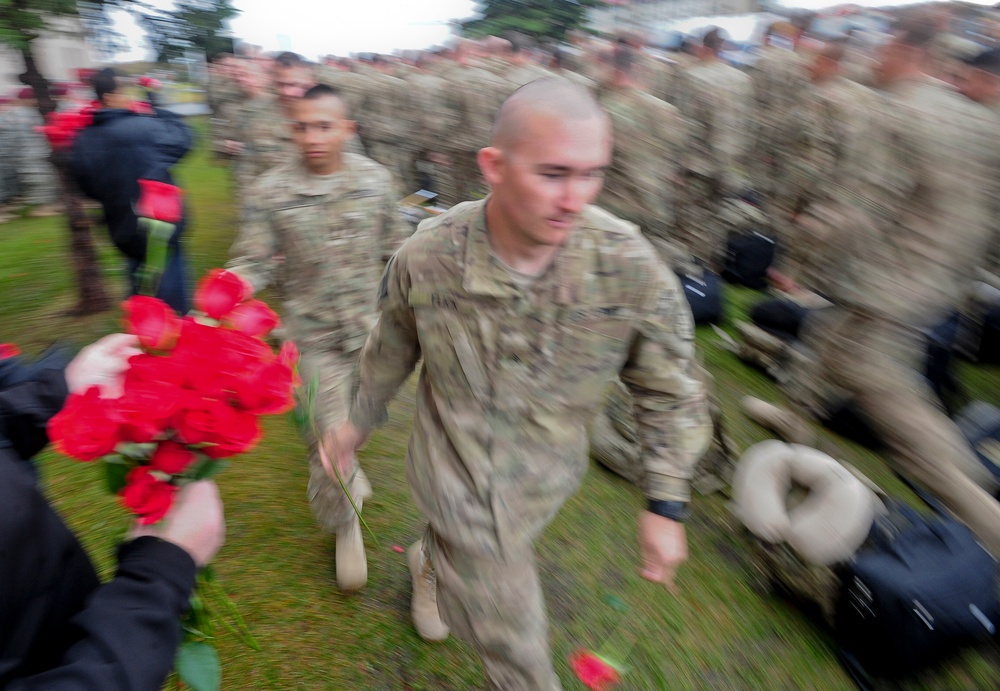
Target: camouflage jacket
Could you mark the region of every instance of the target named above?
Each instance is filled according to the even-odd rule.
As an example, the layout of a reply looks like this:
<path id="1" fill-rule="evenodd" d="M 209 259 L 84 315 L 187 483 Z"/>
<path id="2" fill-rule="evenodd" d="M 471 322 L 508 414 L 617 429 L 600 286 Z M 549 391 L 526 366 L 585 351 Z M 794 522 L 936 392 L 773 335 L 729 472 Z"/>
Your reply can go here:
<path id="1" fill-rule="evenodd" d="M 280 266 L 285 320 L 292 338 L 302 347 L 323 347 L 348 352 L 359 350 L 375 320 L 374 295 L 385 261 L 405 238 L 406 228 L 398 212 L 397 200 L 388 171 L 368 158 L 344 153 L 342 170 L 326 178 L 306 172 L 297 160 L 262 175 L 249 190 L 238 236 L 231 250 L 229 268 L 250 280 L 257 291 L 269 285 Z"/>
<path id="2" fill-rule="evenodd" d="M 751 134 L 752 84 L 748 75 L 720 60 L 694 64 L 678 78 L 676 106 L 692 127 L 687 158 L 689 169 L 700 175 L 714 177 L 729 174 L 745 175 L 750 152 Z"/>
<path id="3" fill-rule="evenodd" d="M 260 175 L 295 158 L 297 153 L 292 137 L 291 126 L 274 97 L 263 97 L 245 102 L 237 132 L 245 147 L 239 156 L 234 173 L 239 184 L 244 190 Z"/>
<path id="4" fill-rule="evenodd" d="M 870 216 L 874 231 L 861 229 L 849 238 L 841 237 L 833 249 L 842 253 L 843 265 L 832 275 L 831 298 L 840 304 L 849 305 L 910 326 L 929 326 L 960 301 L 976 268 L 983 260 L 995 221 L 996 193 L 1000 186 L 1000 121 L 992 111 L 957 94 L 951 86 L 927 76 L 896 84 L 889 93 L 875 100 L 876 110 L 857 147 L 862 161 L 836 190 L 844 201 Z"/>
<path id="5" fill-rule="evenodd" d="M 665 239 L 670 236 L 674 221 L 674 207 L 677 185 L 683 168 L 682 153 L 686 146 L 687 124 L 673 106 L 637 88 L 609 88 L 602 93 L 601 103 L 610 115 L 614 131 L 614 150 L 612 160 L 598 204 L 619 216 L 639 225 L 643 232 Z"/>
<path id="6" fill-rule="evenodd" d="M 644 490 L 650 498 L 687 501 L 693 468 L 712 437 L 704 388 L 694 375 L 694 341 L 691 315 L 677 281 L 634 227 L 593 206 L 586 209 L 579 225 L 547 271 L 523 289 L 491 254 L 483 201 L 462 203 L 440 217 L 426 220 L 389 263 L 379 291 L 380 319 L 361 353 L 351 422 L 364 431 L 385 419 L 385 405 L 423 356 L 407 470 L 414 498 L 434 528 L 452 544 L 475 553 L 500 554 L 534 540 L 579 483 L 587 466 L 587 425 L 601 405 L 607 382 L 618 375 L 633 394 L 644 456 Z"/>

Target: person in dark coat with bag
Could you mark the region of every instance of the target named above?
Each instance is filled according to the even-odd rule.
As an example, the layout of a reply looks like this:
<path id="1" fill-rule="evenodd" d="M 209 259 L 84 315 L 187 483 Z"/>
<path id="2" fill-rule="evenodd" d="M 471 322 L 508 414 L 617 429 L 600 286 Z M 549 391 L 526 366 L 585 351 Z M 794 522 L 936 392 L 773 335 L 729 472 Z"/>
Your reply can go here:
<path id="1" fill-rule="evenodd" d="M 131 538 L 119 547 L 117 571 L 109 582 L 101 584 L 87 554 L 39 489 L 30 458 L 47 445 L 47 421 L 60 410 L 68 394 L 99 385 L 104 395 L 115 396 L 129 356 L 137 351 L 134 337 L 120 334 L 105 338 L 83 350 L 66 368 L 49 357 L 34 366 L 3 360 L 5 376 L 0 393 L 0 584 L 0 687 L 8 691 L 91 689 L 141 691 L 158 691 L 171 669 L 181 638 L 180 615 L 186 610 L 198 567 L 206 565 L 223 543 L 225 531 L 221 501 L 215 483 L 203 480 L 182 489 L 169 513 L 158 524 L 133 528 Z M 28 373 L 16 371 L 29 366 Z"/>
<path id="2" fill-rule="evenodd" d="M 113 69 L 107 68 L 96 73 L 92 81 L 101 109 L 94 114 L 93 123 L 78 134 L 73 144 L 71 165 L 74 177 L 83 193 L 101 203 L 112 242 L 127 258 L 132 294 L 138 292 L 141 272 L 147 253 L 147 236 L 138 223 L 135 207 L 140 195 L 139 179 L 144 179 L 173 184 L 170 168 L 186 155 L 193 143 L 193 132 L 177 115 L 159 108 L 135 109 L 129 96 L 120 91 L 117 77 Z M 186 220 L 182 217 L 168 241 L 167 259 L 155 293 L 181 315 L 186 313 L 189 305 L 182 239 Z"/>

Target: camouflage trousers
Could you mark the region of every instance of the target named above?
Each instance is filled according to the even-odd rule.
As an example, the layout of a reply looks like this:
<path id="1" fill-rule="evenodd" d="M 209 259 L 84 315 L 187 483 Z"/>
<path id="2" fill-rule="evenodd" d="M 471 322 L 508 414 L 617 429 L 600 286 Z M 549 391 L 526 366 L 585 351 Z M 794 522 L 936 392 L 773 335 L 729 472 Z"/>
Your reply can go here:
<path id="1" fill-rule="evenodd" d="M 52 204 L 58 199 L 58 180 L 55 169 L 49 160 L 50 148 L 43 135 L 33 132 L 25 132 L 22 139 L 18 144 L 18 154 L 17 173 L 24 202 L 32 206 Z"/>
<path id="2" fill-rule="evenodd" d="M 937 404 L 928 385 L 920 373 L 923 354 L 924 335 L 919 331 L 851 310 L 830 308 L 807 321 L 803 338 L 816 357 L 797 361 L 801 369 L 794 377 L 803 387 L 807 399 L 799 404 L 805 408 L 814 403 L 809 397 L 809 391 L 823 390 L 825 382 L 833 382 L 849 395 L 887 445 L 893 461 L 901 471 L 926 487 L 941 499 L 942 503 L 972 530 L 992 554 L 1000 554 L 1000 504 L 969 477 L 984 471 L 962 433 Z M 809 386 L 810 380 L 819 382 L 819 386 Z"/>
<path id="3" fill-rule="evenodd" d="M 723 197 L 720 186 L 714 178 L 694 175 L 689 175 L 679 195 L 680 201 L 677 210 L 677 235 L 676 242 L 695 258 L 700 260 L 710 267 L 715 267 L 718 259 L 725 249 L 725 231 L 721 217 Z"/>
<path id="4" fill-rule="evenodd" d="M 438 606 L 442 618 L 456 636 L 472 645 L 481 656 L 490 688 L 499 691 L 559 691 L 561 686 L 552 666 L 546 611 L 538 573 L 533 545 L 527 542 L 521 549 L 506 550 L 502 558 L 469 553 L 454 547 L 429 527 L 424 538 L 424 545 L 436 574 Z"/>
<path id="5" fill-rule="evenodd" d="M 307 337 L 303 339 L 296 339 L 301 349 L 299 365 L 300 374 L 304 382 L 309 382 L 318 377 L 319 386 L 317 391 L 316 412 L 319 430 L 332 430 L 347 420 L 352 396 L 352 377 L 358 353 L 343 353 L 319 348 L 309 349 Z M 309 451 L 309 466 L 310 470 L 307 495 L 314 517 L 321 528 L 332 533 L 353 518 L 354 510 L 339 483 L 328 476 L 323 468 L 319 457 L 317 439 L 310 433 L 305 436 Z M 351 467 L 344 475 L 344 479 L 356 503 L 360 503 L 371 494 L 370 483 L 354 459 Z"/>

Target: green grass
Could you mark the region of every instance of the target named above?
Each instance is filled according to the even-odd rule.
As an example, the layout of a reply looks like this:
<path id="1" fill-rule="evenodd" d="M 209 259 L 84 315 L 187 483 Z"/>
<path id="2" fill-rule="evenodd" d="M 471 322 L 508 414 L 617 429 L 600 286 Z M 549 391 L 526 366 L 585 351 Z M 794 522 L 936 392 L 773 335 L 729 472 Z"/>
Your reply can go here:
<path id="1" fill-rule="evenodd" d="M 254 452 L 236 460 L 219 479 L 227 511 L 228 541 L 216 561 L 219 575 L 263 647 L 257 654 L 225 636 L 220 639 L 225 689 L 422 689 L 439 691 L 484 688 L 480 665 L 470 648 L 453 640 L 436 646 L 420 642 L 409 621 L 409 579 L 404 557 L 390 548 L 408 545 L 421 534 L 423 524 L 404 483 L 403 461 L 413 405 L 412 382 L 394 404 L 390 423 L 376 434 L 360 456 L 377 493 L 365 506 L 365 516 L 382 541 L 381 550 L 369 549 L 370 585 L 359 594 L 344 597 L 334 586 L 332 539 L 315 528 L 305 497 L 307 473 L 304 449 L 289 418 L 268 419 L 265 439 Z M 552 628 L 552 645 L 558 671 L 566 689 L 580 689 L 564 660 L 575 648 L 633 643 L 622 689 L 851 689 L 826 634 L 786 601 L 771 594 L 751 572 L 748 547 L 722 496 L 698 498 L 688 530 L 691 558 L 680 574 L 678 597 L 639 578 L 634 519 L 643 503 L 637 489 L 596 466 L 539 542 L 538 555 Z M 61 316 L 72 303 L 73 289 L 62 219 L 24 219 L 1 225 L 0 288 L 3 292 L 1 342 L 15 342 L 34 353 L 58 338 L 82 345 L 116 328 L 116 312 L 80 320 Z M 112 551 L 128 522 L 112 497 L 104 495 L 98 467 L 72 462 L 47 451 L 41 458 L 44 481 L 59 510 L 80 534 L 105 577 L 113 566 Z M 189 244 L 195 276 L 224 263 L 237 224 L 228 172 L 210 162 L 203 146 L 180 167 L 179 176 L 193 208 Z M 716 378 L 730 433 L 740 450 L 767 436 L 741 416 L 735 404 L 745 392 L 780 401 L 778 388 L 719 347 L 711 330 L 698 331 L 702 356 Z M 911 688 L 986 689 L 1000 686 L 1000 661 L 992 650 L 971 650 L 922 675 Z M 851 461 L 892 492 L 901 489 L 878 456 L 825 434 L 821 446 Z M 977 396 L 998 404 L 1000 371 L 969 367 L 962 374 Z M 99 233 L 106 285 L 123 295 L 122 262 Z M 746 290 L 730 290 L 732 319 L 760 296 Z M 604 602 L 607 595 L 619 597 L 629 608 L 623 616 Z"/>

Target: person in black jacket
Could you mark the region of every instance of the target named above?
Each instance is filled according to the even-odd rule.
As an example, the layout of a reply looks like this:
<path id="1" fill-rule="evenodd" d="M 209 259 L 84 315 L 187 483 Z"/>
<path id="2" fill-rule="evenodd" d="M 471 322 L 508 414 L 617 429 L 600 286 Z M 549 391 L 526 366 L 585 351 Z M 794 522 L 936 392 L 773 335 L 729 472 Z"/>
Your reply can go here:
<path id="1" fill-rule="evenodd" d="M 108 68 L 97 72 L 93 79 L 95 94 L 102 107 L 95 113 L 93 123 L 78 134 L 72 147 L 71 166 L 74 178 L 82 191 L 101 204 L 112 241 L 127 256 L 132 292 L 138 292 L 138 277 L 146 256 L 146 236 L 138 224 L 134 207 L 140 192 L 138 180 L 145 179 L 174 184 L 170 170 L 192 147 L 193 133 L 179 117 L 168 111 L 156 108 L 151 115 L 133 111 L 131 97 L 119 91 L 117 76 Z M 186 282 L 186 268 L 182 248 L 182 236 L 186 221 L 182 217 L 169 241 L 167 261 L 155 294 L 182 315 L 189 305 Z"/>
<path id="2" fill-rule="evenodd" d="M 88 689 L 142 691 L 158 691 L 171 668 L 181 638 L 180 615 L 186 610 L 198 567 L 205 565 L 222 545 L 225 531 L 221 503 L 215 483 L 202 481 L 183 488 L 170 512 L 160 523 L 133 529 L 132 538 L 119 548 L 117 573 L 103 586 L 82 547 L 45 498 L 36 483 L 29 458 L 46 446 L 46 423 L 60 409 L 68 393 L 99 385 L 107 396 L 120 393 L 120 380 L 128 356 L 134 352 L 135 337 L 115 334 L 87 347 L 67 367 L 39 367 L 27 380 L 0 390 L 0 641 L 0 687 L 8 691 Z"/>

